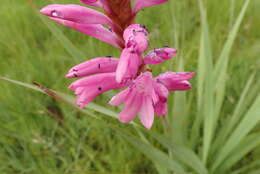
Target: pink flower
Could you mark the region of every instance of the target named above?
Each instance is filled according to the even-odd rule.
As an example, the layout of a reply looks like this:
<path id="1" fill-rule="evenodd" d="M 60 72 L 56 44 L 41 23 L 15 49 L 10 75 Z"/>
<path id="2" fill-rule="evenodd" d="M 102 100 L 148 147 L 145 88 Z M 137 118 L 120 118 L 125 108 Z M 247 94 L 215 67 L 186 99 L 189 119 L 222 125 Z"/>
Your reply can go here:
<path id="1" fill-rule="evenodd" d="M 120 84 L 116 82 L 115 77 L 115 73 L 100 73 L 102 74 L 98 74 L 90 76 L 85 77 L 74 82 L 69 86 L 69 89 L 74 90 L 76 95 L 77 95 L 77 99 L 76 103 L 81 107 L 83 107 L 93 100 L 94 100 L 94 98 L 103 93 L 110 90 L 123 88 L 126 87 L 126 84 Z"/>
<path id="2" fill-rule="evenodd" d="M 175 48 L 165 47 L 163 48 L 157 48 L 149 52 L 148 53 L 144 58 L 144 63 L 147 64 L 159 64 L 165 61 L 165 60 L 169 60 L 170 59 L 175 55 L 176 55 L 177 51 Z"/>
<path id="3" fill-rule="evenodd" d="M 124 123 L 127 123 L 131 121 L 135 118 L 138 113 L 143 125 L 148 129 L 150 129 L 153 123 L 154 117 L 154 102 L 158 99 L 155 93 L 152 76 L 150 72 L 146 72 L 144 73 L 143 73 L 139 76 L 131 83 L 129 87 L 112 98 L 110 102 L 108 102 L 112 105 L 117 106 L 121 104 L 125 104 L 125 105 L 124 109 L 120 112 L 119 116 L 119 120 Z"/>
<path id="4" fill-rule="evenodd" d="M 193 72 L 165 72 L 156 77 L 156 81 L 159 83 L 162 83 L 167 89 L 171 91 L 180 90 L 187 90 L 191 88 L 191 85 L 187 80 L 191 79 L 195 73 Z"/>
<path id="5" fill-rule="evenodd" d="M 85 76 L 98 73 L 102 73 L 115 72 L 116 69 L 118 64 L 119 59 L 108 56 L 109 57 L 101 57 L 92 59 L 84 62 L 71 68 L 66 76 L 68 78 L 82 77 Z"/>
<path id="6" fill-rule="evenodd" d="M 127 81 L 128 79 L 132 79 L 136 77 L 138 71 L 141 64 L 141 60 L 140 56 L 136 53 L 132 52 L 127 49 L 124 49 L 121 54 L 121 56 L 119 60 L 119 63 L 116 70 L 116 80 L 119 84 L 120 83 L 124 81 Z"/>
<path id="7" fill-rule="evenodd" d="M 133 24 L 126 28 L 124 32 L 123 37 L 125 41 L 125 47 L 122 52 L 120 58 L 118 66 L 116 72 L 116 81 L 119 83 L 128 79 L 132 79 L 135 78 L 141 65 L 142 65 L 142 59 L 141 54 L 147 49 L 148 45 L 148 33 L 144 26 L 143 26 L 139 24 Z"/>
<path id="8" fill-rule="evenodd" d="M 40 10 L 40 14 L 41 13 L 47 16 L 54 21 L 60 24 L 65 26 L 76 30 L 80 32 L 91 36 L 108 43 L 116 47 L 117 47 L 121 48 L 123 44 L 122 42 L 117 36 L 114 32 L 104 27 L 103 24 L 110 25 L 113 29 L 114 25 L 113 22 L 105 15 L 104 14 L 89 8 L 84 7 L 77 5 L 67 5 L 53 4 L 47 6 Z"/>
<path id="9" fill-rule="evenodd" d="M 69 89 L 74 90 L 77 97 L 76 103 L 81 107 L 83 107 L 93 100 L 94 98 L 103 93 L 110 90 L 115 89 L 119 89 L 125 87 L 126 87 L 127 83 L 121 84 L 117 83 L 115 79 L 115 71 L 118 63 L 118 59 L 110 57 L 98 57 L 100 58 L 95 58 L 84 62 L 71 68 L 66 76 L 67 78 L 84 77 L 72 83 L 69 87 Z"/>
<path id="10" fill-rule="evenodd" d="M 138 114 L 140 118 L 143 125 L 148 129 L 150 129 L 153 123 L 154 117 L 154 112 L 159 116 L 167 114 L 167 102 L 170 89 L 171 90 L 186 90 L 190 88 L 190 83 L 188 88 L 184 85 L 182 89 L 179 84 L 186 84 L 190 82 L 186 81 L 191 78 L 195 73 L 184 73 L 170 72 L 164 73 L 153 79 L 151 72 L 144 72 L 137 77 L 128 87 L 128 88 L 119 93 L 111 99 L 109 103 L 114 106 L 117 106 L 123 104 L 125 105 L 123 110 L 119 113 L 119 120 L 124 123 L 132 121 Z"/>

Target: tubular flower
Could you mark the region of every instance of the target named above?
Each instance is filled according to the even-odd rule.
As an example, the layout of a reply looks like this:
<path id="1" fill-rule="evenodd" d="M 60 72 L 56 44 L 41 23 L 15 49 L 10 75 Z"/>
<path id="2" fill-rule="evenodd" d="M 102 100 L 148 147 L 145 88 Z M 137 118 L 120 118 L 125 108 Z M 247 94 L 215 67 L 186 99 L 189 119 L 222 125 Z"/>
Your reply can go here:
<path id="1" fill-rule="evenodd" d="M 82 77 L 89 75 L 98 73 L 102 73 L 115 72 L 118 63 L 118 59 L 117 58 L 109 57 L 110 56 L 106 57 L 95 58 L 84 62 L 71 68 L 66 76 L 67 78 Z"/>
<path id="2" fill-rule="evenodd" d="M 149 37 L 148 32 L 145 26 L 139 24 L 135 24 L 135 19 L 136 15 L 142 8 L 162 4 L 168 0 L 135 0 L 134 5 L 131 0 L 79 0 L 84 4 L 102 9 L 104 13 L 82 6 L 70 4 L 56 4 L 48 5 L 39 11 L 57 23 L 73 29 L 119 48 L 121 52 L 119 59 L 110 56 L 104 57 L 97 57 L 79 64 L 71 68 L 65 76 L 67 78 L 80 78 L 72 83 L 68 88 L 74 91 L 76 98 L 76 104 L 83 107 L 92 101 L 98 96 L 107 91 L 117 89 L 123 89 L 110 100 L 109 104 L 116 106 L 124 104 L 124 108 L 119 114 L 119 120 L 124 123 L 131 122 L 137 115 L 146 129 L 151 129 L 153 123 L 155 114 L 158 116 L 166 115 L 168 110 L 167 102 L 170 91 L 183 90 L 187 90 L 191 88 L 191 84 L 188 80 L 192 78 L 194 74 L 193 72 L 168 72 L 162 73 L 153 78 L 151 71 L 146 66 L 150 64 L 159 64 L 174 57 L 177 53 L 177 49 L 168 47 L 156 48 L 143 55 L 149 46 Z"/>
<path id="3" fill-rule="evenodd" d="M 146 72 L 144 73 L 143 73 L 139 76 L 130 84 L 128 88 L 117 95 L 113 97 L 109 103 L 112 105 L 116 106 L 121 104 L 125 104 L 125 105 L 124 109 L 120 112 L 119 116 L 119 120 L 124 123 L 127 123 L 133 120 L 138 113 L 143 125 L 148 129 L 150 129 L 153 123 L 154 117 L 154 109 L 153 104 L 154 100 L 156 100 L 155 92 L 153 84 L 153 80 L 150 72 Z"/>
<path id="4" fill-rule="evenodd" d="M 76 104 L 77 104 L 81 107 L 83 107 L 93 100 L 94 100 L 94 98 L 103 93 L 110 90 L 115 89 L 119 89 L 125 87 L 125 85 L 124 84 L 120 84 L 115 81 L 115 73 L 111 72 L 113 73 L 106 73 L 96 74 L 91 76 L 85 77 L 74 82 L 69 86 L 69 89 L 74 90 L 76 95 L 77 95 L 77 99 Z"/>
<path id="5" fill-rule="evenodd" d="M 144 63 L 147 64 L 159 64 L 165 61 L 166 60 L 167 60 L 171 59 L 175 54 L 176 56 L 177 50 L 174 48 L 165 47 L 163 48 L 158 48 L 148 52 L 148 53 L 144 58 Z"/>
<path id="6" fill-rule="evenodd" d="M 195 73 L 193 72 L 165 72 L 156 77 L 156 81 L 159 83 L 162 83 L 167 89 L 171 91 L 180 90 L 187 90 L 191 88 L 191 84 L 187 81 L 192 78 Z"/>

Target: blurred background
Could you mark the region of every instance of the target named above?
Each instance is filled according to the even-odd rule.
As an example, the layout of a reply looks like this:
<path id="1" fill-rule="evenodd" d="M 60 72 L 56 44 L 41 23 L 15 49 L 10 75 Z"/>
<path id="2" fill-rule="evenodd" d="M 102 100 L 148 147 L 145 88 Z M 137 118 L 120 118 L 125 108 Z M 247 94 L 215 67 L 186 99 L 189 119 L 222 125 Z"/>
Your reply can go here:
<path id="1" fill-rule="evenodd" d="M 55 101 L 49 96 L 0 80 L 0 174 L 23 173 L 41 174 L 91 173 L 158 173 L 151 161 L 139 151 L 132 146 L 113 130 L 67 106 Z M 63 78 L 69 68 L 87 59 L 103 56 L 119 57 L 119 51 L 111 46 L 95 39 L 59 25 L 38 14 L 38 10 L 49 3 L 78 3 L 78 1 L 68 0 L 1 0 L 0 13 L 0 76 L 28 83 L 38 82 L 51 89 L 65 93 L 73 94 L 66 88 L 73 80 Z M 137 22 L 146 25 L 150 32 L 150 49 L 167 45 L 178 49 L 179 53 L 177 57 L 159 66 L 152 67 L 154 74 L 169 70 L 177 70 L 180 59 L 184 63 L 185 71 L 197 71 L 201 31 L 200 22 L 200 14 L 198 2 L 194 0 L 171 0 L 171 2 L 155 7 L 146 8 L 138 14 Z M 237 102 L 249 77 L 253 73 L 259 75 L 260 59 L 260 0 L 251 0 L 231 52 L 229 59 L 228 75 L 223 112 L 227 115 L 231 114 L 234 106 Z M 220 1 L 206 0 L 204 3 L 208 14 L 208 22 L 212 44 L 213 60 L 217 60 L 230 31 L 245 1 L 241 0 L 224 0 Z M 260 161 L 260 150 L 258 145 L 254 150 L 233 167 L 234 170 L 243 164 L 255 161 Z M 113 93 L 109 93 L 98 98 L 94 101 L 108 108 L 115 109 L 105 104 Z M 163 125 L 164 120 L 157 118 L 156 123 L 152 130 L 161 133 L 166 131 Z M 192 81 L 193 89 L 185 93 L 190 101 L 195 98 L 197 76 Z M 196 113 L 196 107 L 190 107 L 190 113 Z M 155 147 L 166 150 L 158 144 L 154 143 Z M 174 105 L 170 101 L 169 108 L 174 109 Z M 260 168 L 260 162 L 256 165 Z M 256 132 L 260 129 L 256 128 Z"/>

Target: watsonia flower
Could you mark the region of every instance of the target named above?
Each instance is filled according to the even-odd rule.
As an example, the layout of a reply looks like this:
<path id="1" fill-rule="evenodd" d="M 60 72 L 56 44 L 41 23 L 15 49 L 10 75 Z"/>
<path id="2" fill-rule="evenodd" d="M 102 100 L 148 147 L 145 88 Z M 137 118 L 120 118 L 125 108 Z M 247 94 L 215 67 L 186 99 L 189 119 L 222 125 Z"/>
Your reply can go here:
<path id="1" fill-rule="evenodd" d="M 68 88 L 74 91 L 77 97 L 76 102 L 82 108 L 101 94 L 107 91 L 117 89 L 124 89 L 116 95 L 110 100 L 110 104 L 116 106 L 124 104 L 124 108 L 119 115 L 119 120 L 124 123 L 130 122 L 138 115 L 142 124 L 149 130 L 152 126 L 155 115 L 160 116 L 167 114 L 167 102 L 170 91 L 183 90 L 187 90 L 191 88 L 191 84 L 187 81 L 192 78 L 195 73 L 189 72 L 167 72 L 159 74 L 157 77 L 153 77 L 151 70 L 145 67 L 150 64 L 159 64 L 170 59 L 176 55 L 177 51 L 175 48 L 166 47 L 153 49 L 145 55 L 144 54 L 149 46 L 149 37 L 148 32 L 145 26 L 139 24 L 135 24 L 135 18 L 137 14 L 142 8 L 157 5 L 168 1 L 166 0 L 135 0 L 133 5 L 131 0 L 81 0 L 81 2 L 87 5 L 103 9 L 104 13 L 83 6 L 70 4 L 55 4 L 49 5 L 40 10 L 41 13 L 47 16 L 54 21 L 60 24 L 96 38 L 117 47 L 122 51 L 119 59 L 110 56 L 93 58 L 71 68 L 65 77 L 70 78 L 80 78 L 71 84 Z"/>

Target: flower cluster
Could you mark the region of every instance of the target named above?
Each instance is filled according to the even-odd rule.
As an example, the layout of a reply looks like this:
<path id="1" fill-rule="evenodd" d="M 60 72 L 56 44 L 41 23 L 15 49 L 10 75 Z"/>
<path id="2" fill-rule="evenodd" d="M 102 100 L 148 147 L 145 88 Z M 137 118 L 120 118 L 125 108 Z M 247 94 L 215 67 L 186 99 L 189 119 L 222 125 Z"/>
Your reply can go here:
<path id="1" fill-rule="evenodd" d="M 134 24 L 136 14 L 144 7 L 158 5 L 168 0 L 136 0 L 133 8 L 130 0 L 81 0 L 82 3 L 99 8 L 103 9 L 104 13 L 88 8 L 77 5 L 65 5 L 55 4 L 44 7 L 40 12 L 56 22 L 67 27 L 74 29 L 108 43 L 121 49 L 120 59 L 108 56 L 109 57 L 100 57 L 91 59 L 73 67 L 69 71 L 66 76 L 68 78 L 81 78 L 69 85 L 69 89 L 73 90 L 77 96 L 76 103 L 82 108 L 99 95 L 107 91 L 117 89 L 125 89 L 110 99 L 109 104 L 116 106 L 124 104 L 124 108 L 119 115 L 119 120 L 124 123 L 131 122 L 138 114 L 143 125 L 149 130 L 152 126 L 155 114 L 159 116 L 167 114 L 167 102 L 169 91 L 182 90 L 187 90 L 191 88 L 191 84 L 187 81 L 195 74 L 192 72 L 166 72 L 161 74 L 156 77 L 152 76 L 151 70 L 145 67 L 150 64 L 159 64 L 172 58 L 178 51 L 174 48 L 166 47 L 154 49 L 143 55 L 149 46 L 149 35 L 145 26 L 138 24 Z"/>

